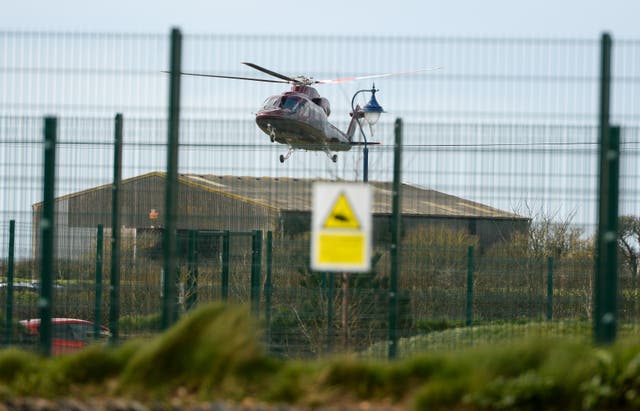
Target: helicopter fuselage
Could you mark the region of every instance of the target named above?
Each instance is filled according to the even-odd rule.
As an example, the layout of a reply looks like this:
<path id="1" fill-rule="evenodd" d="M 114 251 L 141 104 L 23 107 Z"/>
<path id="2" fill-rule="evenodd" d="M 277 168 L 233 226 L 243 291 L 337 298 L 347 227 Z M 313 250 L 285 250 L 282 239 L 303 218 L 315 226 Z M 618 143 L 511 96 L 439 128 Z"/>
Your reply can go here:
<path id="1" fill-rule="evenodd" d="M 368 144 L 380 144 L 376 142 L 368 142 L 361 126 L 363 119 L 371 125 L 377 121 L 377 116 L 383 111 L 375 99 L 375 86 L 371 88 L 372 99 L 362 110 L 358 105 L 353 107 L 354 101 L 352 100 L 351 120 L 345 133 L 329 122 L 330 108 L 328 100 L 320 96 L 311 85 L 318 84 L 332 84 L 404 74 L 412 74 L 441 68 L 435 67 L 408 71 L 321 80 L 316 80 L 311 77 L 303 76 L 291 77 L 250 62 L 241 63 L 268 75 L 273 78 L 260 78 L 230 75 L 181 72 L 182 75 L 273 83 L 285 83 L 293 85 L 291 90 L 268 98 L 256 115 L 256 124 L 270 137 L 271 141 L 288 145 L 289 149 L 286 155 L 280 155 L 280 162 L 284 162 L 296 149 L 323 151 L 334 162 L 338 161 L 336 151 L 349 151 L 353 145 L 364 145 L 365 151 Z M 362 135 L 362 141 L 352 141 L 357 128 Z M 367 118 L 366 113 L 374 113 L 376 117 Z M 360 90 L 356 94 L 367 90 Z"/>
<path id="2" fill-rule="evenodd" d="M 256 113 L 256 123 L 263 132 L 270 136 L 272 142 L 276 142 L 287 145 L 293 149 L 315 150 L 322 151 L 345 151 L 350 150 L 352 146 L 349 136 L 340 130 L 328 121 L 330 110 L 328 101 L 320 96 L 316 90 L 312 87 L 301 85 L 294 85 L 290 91 L 267 98 L 261 109 Z"/>

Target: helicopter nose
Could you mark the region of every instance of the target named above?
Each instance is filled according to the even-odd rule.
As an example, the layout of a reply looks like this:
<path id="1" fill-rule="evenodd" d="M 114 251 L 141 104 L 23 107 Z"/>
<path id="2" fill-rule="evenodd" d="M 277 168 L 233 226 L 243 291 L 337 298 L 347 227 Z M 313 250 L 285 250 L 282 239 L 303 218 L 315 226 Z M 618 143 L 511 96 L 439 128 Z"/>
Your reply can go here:
<path id="1" fill-rule="evenodd" d="M 256 123 L 265 133 L 269 133 L 271 131 L 275 131 L 279 133 L 287 133 L 298 128 L 298 120 L 293 118 L 287 113 L 282 113 L 276 110 L 275 112 L 261 113 L 256 116 Z"/>

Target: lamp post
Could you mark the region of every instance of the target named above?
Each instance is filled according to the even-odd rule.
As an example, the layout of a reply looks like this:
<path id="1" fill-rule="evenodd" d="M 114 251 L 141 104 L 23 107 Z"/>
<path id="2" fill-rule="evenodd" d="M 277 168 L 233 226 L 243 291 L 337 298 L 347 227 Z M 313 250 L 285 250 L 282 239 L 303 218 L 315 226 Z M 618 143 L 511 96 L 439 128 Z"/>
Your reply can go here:
<path id="1" fill-rule="evenodd" d="M 369 124 L 372 135 L 373 135 L 373 125 L 375 125 L 379 119 L 380 114 L 384 112 L 383 108 L 380 106 L 375 97 L 375 93 L 380 90 L 375 89 L 375 84 L 373 84 L 371 89 L 365 89 L 359 90 L 353 95 L 351 103 L 352 113 L 353 116 L 357 116 L 356 121 L 363 139 L 364 144 L 363 151 L 363 181 L 368 182 L 368 152 L 367 139 L 362 127 L 360 120 L 361 113 L 367 123 Z M 361 109 L 358 107 L 357 113 L 354 104 L 357 95 L 366 92 L 371 93 L 371 98 L 367 104 Z"/>

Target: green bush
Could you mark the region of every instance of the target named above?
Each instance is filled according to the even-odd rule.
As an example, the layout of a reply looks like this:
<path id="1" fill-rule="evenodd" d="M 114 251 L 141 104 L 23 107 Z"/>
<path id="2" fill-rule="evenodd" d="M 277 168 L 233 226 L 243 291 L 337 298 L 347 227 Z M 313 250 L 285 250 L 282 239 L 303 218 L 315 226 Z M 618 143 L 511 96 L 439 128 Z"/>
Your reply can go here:
<path id="1" fill-rule="evenodd" d="M 271 370 L 274 363 L 265 355 L 259 342 L 255 323 L 244 307 L 227 306 L 220 304 L 211 304 L 200 307 L 189 313 L 173 327 L 162 335 L 146 344 L 134 354 L 124 370 L 120 382 L 120 388 L 124 392 L 152 387 L 153 391 L 172 391 L 181 387 L 193 391 L 210 394 L 219 391 L 245 393 L 249 385 Z"/>
<path id="2" fill-rule="evenodd" d="M 637 342 L 637 330 L 623 330 L 633 338 L 607 347 L 594 346 L 588 336 L 588 327 L 576 327 L 585 337 L 572 339 L 552 339 L 543 337 L 548 330 L 565 324 L 520 324 L 515 329 L 523 339 L 514 344 L 514 323 L 431 332 L 425 339 L 439 333 L 444 347 L 451 347 L 459 332 L 475 332 L 477 346 L 463 350 L 439 349 L 394 362 L 360 359 L 354 356 L 341 356 L 306 362 L 276 360 L 264 354 L 254 320 L 245 307 L 214 304 L 201 307 L 191 312 L 165 333 L 151 340 L 134 340 L 118 347 L 93 346 L 74 354 L 49 359 L 15 349 L 0 351 L 0 399 L 22 396 L 67 397 L 128 396 L 140 401 L 174 401 L 177 397 L 211 401 L 215 399 L 284 402 L 307 407 L 332 406 L 351 407 L 364 401 L 403 408 L 411 406 L 417 411 L 439 409 L 480 410 L 637 409 L 640 404 L 640 346 Z M 401 348 L 409 341 L 402 339 Z"/>
<path id="3" fill-rule="evenodd" d="M 4 385 L 12 385 L 23 376 L 35 373 L 40 369 L 40 359 L 36 354 L 18 349 L 14 348 L 9 348 L 0 351 L 0 383 Z"/>

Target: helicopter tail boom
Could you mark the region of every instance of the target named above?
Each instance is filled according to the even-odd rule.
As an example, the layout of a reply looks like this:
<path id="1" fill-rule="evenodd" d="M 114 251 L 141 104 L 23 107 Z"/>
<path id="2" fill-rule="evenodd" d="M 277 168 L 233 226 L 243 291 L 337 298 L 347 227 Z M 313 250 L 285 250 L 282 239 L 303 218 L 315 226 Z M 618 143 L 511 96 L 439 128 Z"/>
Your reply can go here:
<path id="1" fill-rule="evenodd" d="M 351 119 L 347 129 L 346 134 L 349 140 L 349 142 L 352 142 L 356 131 L 358 126 L 356 122 L 358 121 L 356 116 L 354 116 L 354 112 L 350 113 Z M 360 113 L 360 107 L 358 104 L 355 109 L 355 113 Z"/>
<path id="2" fill-rule="evenodd" d="M 357 121 L 364 116 L 362 111 L 359 105 L 356 105 L 355 109 L 355 113 L 359 113 L 354 116 L 354 114 L 350 112 L 351 120 L 347 129 L 346 134 L 348 138 L 350 146 L 369 145 L 379 145 L 380 142 L 356 141 L 352 141 L 358 127 Z"/>

